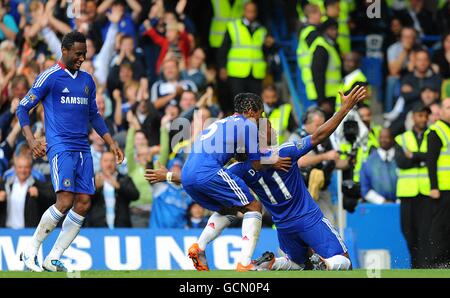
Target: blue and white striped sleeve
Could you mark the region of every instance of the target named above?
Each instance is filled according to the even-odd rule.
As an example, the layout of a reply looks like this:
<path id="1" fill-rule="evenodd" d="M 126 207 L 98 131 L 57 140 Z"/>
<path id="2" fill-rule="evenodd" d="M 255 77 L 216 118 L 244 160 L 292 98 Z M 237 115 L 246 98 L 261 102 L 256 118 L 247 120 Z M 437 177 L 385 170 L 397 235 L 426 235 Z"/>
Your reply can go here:
<path id="1" fill-rule="evenodd" d="M 53 72 L 54 72 L 58 69 L 50 68 L 39 75 L 34 82 L 32 88 L 28 92 L 25 97 L 21 100 L 17 109 L 16 114 L 19 120 L 21 127 L 25 126 L 30 125 L 29 113 L 39 102 L 45 98 L 50 91 L 51 86 L 52 82 L 49 78 Z"/>

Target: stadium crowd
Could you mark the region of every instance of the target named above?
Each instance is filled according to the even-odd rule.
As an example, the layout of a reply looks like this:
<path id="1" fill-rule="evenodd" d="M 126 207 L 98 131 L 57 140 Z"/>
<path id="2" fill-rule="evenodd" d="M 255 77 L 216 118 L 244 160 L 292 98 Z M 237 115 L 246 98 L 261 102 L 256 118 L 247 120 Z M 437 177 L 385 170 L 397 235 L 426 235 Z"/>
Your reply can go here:
<path id="1" fill-rule="evenodd" d="M 355 110 L 337 134 L 342 136 L 338 144 L 329 139 L 299 161 L 307 186 L 327 218 L 334 222 L 335 207 L 329 188 L 335 169 L 344 170 L 344 182 L 358 186 L 356 194 L 345 193 L 345 208 L 351 212 L 359 201 L 380 204 L 401 202 L 402 231 L 408 243 L 413 267 L 426 267 L 431 262 L 440 265 L 450 261 L 450 154 L 450 32 L 450 1 L 398 0 L 378 1 L 381 17 L 369 19 L 366 14 L 373 1 L 329 0 L 291 1 L 197 0 L 60 0 L 0 0 L 0 13 L 0 226 L 11 228 L 36 227 L 43 212 L 56 200 L 51 183 L 49 162 L 44 158 L 33 161 L 29 147 L 22 136 L 15 112 L 39 73 L 56 63 L 61 58 L 61 36 L 73 30 L 81 31 L 87 38 L 88 51 L 81 69 L 93 75 L 96 83 L 97 105 L 111 134 L 125 153 L 125 163 L 117 167 L 114 157 L 94 130 L 89 132 L 94 163 L 96 191 L 91 210 L 85 222 L 85 227 L 110 227 L 190 228 L 205 227 L 209 212 L 197 204 L 177 185 L 167 182 L 152 185 L 145 178 L 146 169 L 165 166 L 171 171 L 181 171 L 189 146 L 198 133 L 212 121 L 233 113 L 233 96 L 241 91 L 261 94 L 266 115 L 278 133 L 279 144 L 311 134 L 340 107 L 338 91 L 348 92 L 356 85 L 370 85 L 372 96 Z M 283 7 L 288 28 L 298 36 L 297 58 L 307 100 L 315 104 L 299 116 L 285 91 L 278 51 L 280 46 L 271 33 L 273 6 Z M 350 37 L 370 34 L 381 36 L 384 89 L 372 87 L 362 70 L 362 61 L 367 54 Z M 39 105 L 32 113 L 33 132 L 37 138 L 44 138 L 45 132 L 43 108 Z M 192 124 L 190 134 L 180 139 L 171 124 L 181 117 Z M 270 215 L 266 212 L 263 225 L 272 226 Z M 380 104 L 385 114 L 371 115 Z"/>

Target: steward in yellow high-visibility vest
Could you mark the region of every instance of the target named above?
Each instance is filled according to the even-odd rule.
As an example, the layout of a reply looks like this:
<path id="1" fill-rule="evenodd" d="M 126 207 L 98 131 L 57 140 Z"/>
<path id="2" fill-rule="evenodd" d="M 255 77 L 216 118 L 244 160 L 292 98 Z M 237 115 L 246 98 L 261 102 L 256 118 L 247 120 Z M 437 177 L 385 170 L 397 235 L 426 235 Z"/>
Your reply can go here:
<path id="1" fill-rule="evenodd" d="M 211 23 L 209 35 L 209 44 L 211 48 L 219 48 L 222 44 L 223 40 L 227 27 L 227 23 L 240 19 L 242 17 L 244 4 L 249 0 L 235 0 L 232 6 L 229 0 L 211 0 L 213 11 L 213 17 Z"/>
<path id="2" fill-rule="evenodd" d="M 440 119 L 430 126 L 426 134 L 428 143 L 427 160 L 428 173 L 430 180 L 430 197 L 433 202 L 433 214 L 429 236 L 430 248 L 429 246 L 430 267 L 435 268 L 442 268 L 450 263 L 450 239 L 449 235 L 450 227 L 450 97 L 442 100 L 441 104 Z"/>
<path id="3" fill-rule="evenodd" d="M 244 78 L 251 76 L 257 79 L 262 79 L 265 77 L 267 64 L 264 58 L 263 48 L 264 42 L 267 32 L 264 27 L 260 27 L 251 35 L 241 19 L 233 22 L 228 23 L 227 29 L 231 39 L 231 46 L 227 56 L 227 72 L 229 77 Z"/>
<path id="4" fill-rule="evenodd" d="M 340 49 L 340 52 L 344 54 L 350 52 L 351 50 L 350 30 L 348 22 L 350 13 L 354 8 L 354 2 L 351 0 L 325 0 L 325 6 L 326 16 L 329 18 L 334 18 L 338 23 L 338 32 L 337 43 Z"/>
<path id="5" fill-rule="evenodd" d="M 264 110 L 266 117 L 270 120 L 272 128 L 277 132 L 277 143 L 280 144 L 284 143 L 288 138 L 291 132 L 294 132 L 298 127 L 294 117 L 292 107 L 290 103 L 284 103 L 279 99 L 276 88 L 272 85 L 269 85 L 264 88 L 262 95 L 262 99 L 264 104 Z"/>
<path id="6" fill-rule="evenodd" d="M 305 71 L 308 74 L 304 80 L 308 100 L 318 100 L 319 105 L 325 101 L 329 101 L 333 109 L 334 109 L 336 94 L 338 93 L 342 78 L 341 62 L 341 58 L 335 43 L 337 35 L 337 25 L 336 21 L 332 19 L 329 19 L 320 26 L 320 31 L 323 32 L 323 36 L 317 37 L 310 48 L 312 55 L 308 59 Z"/>
<path id="7" fill-rule="evenodd" d="M 361 64 L 361 58 L 358 52 L 351 52 L 344 55 L 343 64 L 344 73 L 346 74 L 341 85 L 340 90 L 346 95 L 352 90 L 354 86 L 358 85 L 367 86 L 367 79 L 363 72 L 362 72 L 360 68 Z M 341 99 L 338 93 L 336 96 L 336 111 L 340 110 L 341 104 Z M 366 99 L 364 103 L 368 104 L 368 99 Z"/>
<path id="8" fill-rule="evenodd" d="M 321 13 L 319 6 L 310 4 L 305 6 L 304 12 L 307 17 L 307 22 L 300 30 L 299 37 L 299 41 L 297 49 L 297 61 L 301 74 L 301 78 L 304 84 L 308 81 L 312 80 L 312 73 L 309 68 L 312 60 L 312 53 L 310 50 L 311 45 L 319 35 L 317 28 L 318 25 L 320 25 Z"/>
<path id="9" fill-rule="evenodd" d="M 227 23 L 227 30 L 222 45 L 217 52 L 217 57 L 219 69 L 219 78 L 221 82 L 227 82 L 228 88 L 227 93 L 230 95 L 228 99 L 222 97 L 221 104 L 226 108 L 222 108 L 226 111 L 232 110 L 227 103 L 232 103 L 234 98 L 237 94 L 242 92 L 260 94 L 262 93 L 262 84 L 263 80 L 266 76 L 267 63 L 264 55 L 265 50 L 274 45 L 274 39 L 270 36 L 268 36 L 266 28 L 257 21 L 258 9 L 254 2 L 247 2 L 244 6 L 244 13 L 242 19 Z"/>
<path id="10" fill-rule="evenodd" d="M 430 195 L 430 181 L 428 175 L 428 170 L 426 164 L 428 146 L 425 134 L 427 126 L 430 110 L 422 104 L 417 104 L 413 109 L 413 119 L 414 125 L 412 129 L 396 136 L 395 157 L 398 170 L 396 194 L 401 200 L 400 210 L 401 226 L 403 234 L 407 242 L 410 255 L 412 268 L 426 268 L 428 260 L 428 239 L 432 217 Z"/>
<path id="11" fill-rule="evenodd" d="M 440 150 L 439 158 L 437 160 L 437 184 L 432 185 L 432 189 L 438 189 L 441 191 L 450 191 L 450 124 L 442 120 L 439 120 L 431 126 L 427 132 L 428 138 L 431 132 L 433 132 L 437 135 L 441 143 Z M 450 98 L 445 101 L 449 102 Z"/>
<path id="12" fill-rule="evenodd" d="M 418 139 L 418 135 L 413 131 L 410 130 L 403 133 L 395 138 L 396 143 L 401 147 L 403 154 L 409 159 L 409 167 L 402 166 L 402 165 L 396 155 L 397 166 L 398 164 L 397 197 L 402 198 L 416 197 L 420 194 L 428 196 L 430 192 L 430 185 L 427 168 L 425 163 L 427 148 L 427 140 Z M 423 131 L 419 134 L 422 134 L 426 131 Z"/>

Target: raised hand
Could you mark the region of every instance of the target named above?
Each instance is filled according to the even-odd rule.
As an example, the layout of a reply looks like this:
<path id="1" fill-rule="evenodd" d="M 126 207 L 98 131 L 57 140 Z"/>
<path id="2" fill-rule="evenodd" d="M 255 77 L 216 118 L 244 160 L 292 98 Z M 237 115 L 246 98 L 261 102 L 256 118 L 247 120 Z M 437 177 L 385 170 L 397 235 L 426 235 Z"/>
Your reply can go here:
<path id="1" fill-rule="evenodd" d="M 115 24 L 119 22 L 121 19 L 123 15 L 123 10 L 119 7 L 121 6 L 113 6 L 111 12 L 106 14 L 110 22 Z"/>
<path id="2" fill-rule="evenodd" d="M 345 96 L 340 90 L 339 93 L 341 98 L 342 106 L 343 109 L 347 109 L 349 110 L 353 108 L 357 103 L 363 100 L 367 97 L 367 90 L 365 86 L 362 86 L 358 85 L 353 88 L 349 94 Z"/>
<path id="3" fill-rule="evenodd" d="M 175 10 L 178 15 L 183 15 L 185 8 L 187 4 L 187 0 L 179 0 L 176 6 Z"/>

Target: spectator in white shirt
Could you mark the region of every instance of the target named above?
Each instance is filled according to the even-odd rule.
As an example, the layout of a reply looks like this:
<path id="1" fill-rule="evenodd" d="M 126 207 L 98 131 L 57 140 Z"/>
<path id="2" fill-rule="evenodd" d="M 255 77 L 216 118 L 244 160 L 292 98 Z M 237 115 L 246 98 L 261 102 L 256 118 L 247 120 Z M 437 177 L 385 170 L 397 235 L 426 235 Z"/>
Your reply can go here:
<path id="1" fill-rule="evenodd" d="M 28 227 L 36 227 L 42 215 L 49 206 L 55 202 L 55 195 L 49 183 L 43 183 L 36 180 L 31 176 L 32 162 L 32 158 L 28 155 L 17 155 L 14 159 L 15 174 L 7 179 L 0 187 L 0 226 L 16 229 Z"/>

